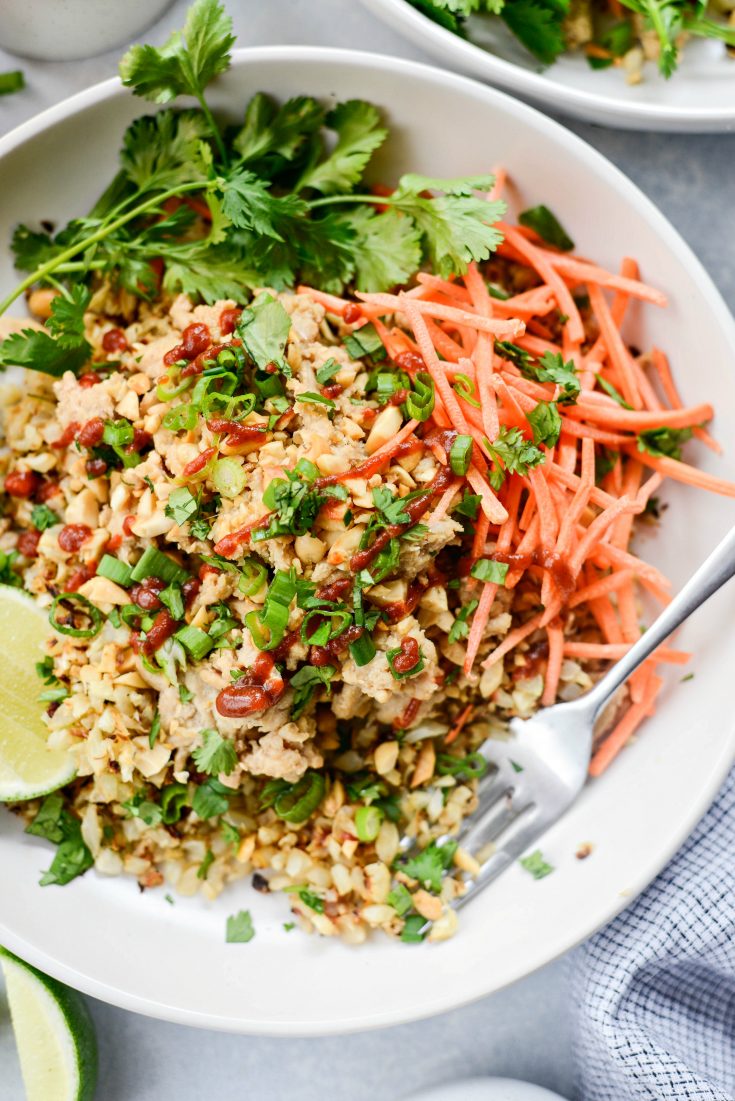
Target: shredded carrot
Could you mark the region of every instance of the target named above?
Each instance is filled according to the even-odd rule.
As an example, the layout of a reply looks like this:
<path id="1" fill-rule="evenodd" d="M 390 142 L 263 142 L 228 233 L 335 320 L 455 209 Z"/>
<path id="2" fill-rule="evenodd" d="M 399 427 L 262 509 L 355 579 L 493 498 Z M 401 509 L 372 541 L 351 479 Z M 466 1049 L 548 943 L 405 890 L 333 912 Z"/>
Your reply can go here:
<path id="1" fill-rule="evenodd" d="M 640 703 L 632 704 L 611 733 L 605 738 L 600 747 L 594 754 L 589 769 L 591 776 L 596 777 L 602 774 L 644 720 L 652 711 L 656 696 L 663 685 L 663 681 L 657 677 L 653 677 L 649 684 L 646 696 Z"/>
<path id="2" fill-rule="evenodd" d="M 455 723 L 444 739 L 444 746 L 449 745 L 456 740 L 465 725 L 470 718 L 474 710 L 474 704 L 468 704 L 463 710 Z"/>
<path id="3" fill-rule="evenodd" d="M 631 302 L 666 306 L 666 296 L 641 280 L 636 259 L 626 256 L 616 274 L 580 257 L 548 248 L 531 229 L 497 223 L 505 238 L 498 250 L 499 266 L 486 269 L 472 262 L 463 277 L 419 273 L 413 287 L 394 294 L 358 294 L 361 314 L 354 328 L 372 322 L 388 354 L 415 383 L 417 372 L 426 370 L 434 385 L 434 406 L 426 422 L 411 421 L 369 459 L 350 470 L 317 478 L 315 486 L 369 477 L 406 453 L 406 446 L 421 450 L 446 470 L 458 434 L 471 438 L 451 483 L 445 474 L 427 515 L 429 525 L 445 518 L 467 490 L 480 501 L 463 554 L 464 594 L 477 594 L 462 665 L 464 676 L 476 680 L 475 663 L 487 670 L 520 648 L 546 640 L 548 648 L 541 704 L 550 706 L 558 696 L 565 658 L 599 663 L 618 660 L 640 636 L 638 597 L 644 591 L 666 605 L 672 587 L 662 572 L 629 549 L 635 521 L 666 477 L 735 498 L 735 484 L 665 455 L 649 453 L 642 432 L 688 430 L 715 451 L 719 447 L 702 426 L 714 417 L 712 404 L 683 405 L 666 359 L 658 348 L 642 354 L 631 349 L 622 331 Z M 661 662 L 683 663 L 689 656 L 664 645 L 629 679 L 629 708 L 595 753 L 591 771 L 598 776 L 653 708 L 661 683 L 655 671 Z M 546 353 L 574 366 L 582 391 L 570 397 L 563 383 L 539 370 L 538 362 Z M 506 636 L 492 640 L 489 622 L 501 588 L 513 619 Z M 473 563 L 486 558 L 507 566 L 503 581 L 482 581 L 468 573 Z M 502 266 L 510 259 L 528 278 L 512 281 L 509 295 L 496 297 L 491 284 L 503 286 Z M 344 317 L 350 301 L 299 287 L 331 312 Z M 537 428 L 546 424 L 539 403 L 555 406 L 548 416 L 558 429 L 550 442 Z M 445 742 L 453 743 L 473 712 L 471 703 L 463 710 Z M 591 321 L 571 293 L 579 288 L 589 296 Z M 507 182 L 501 169 L 489 198 L 496 198 Z M 425 476 L 412 483 L 422 490 Z"/>
<path id="4" fill-rule="evenodd" d="M 548 643 L 548 655 L 544 687 L 541 702 L 542 706 L 550 706 L 555 701 L 559 684 L 565 650 L 564 633 L 562 626 L 557 622 L 547 624 L 546 628 Z"/>

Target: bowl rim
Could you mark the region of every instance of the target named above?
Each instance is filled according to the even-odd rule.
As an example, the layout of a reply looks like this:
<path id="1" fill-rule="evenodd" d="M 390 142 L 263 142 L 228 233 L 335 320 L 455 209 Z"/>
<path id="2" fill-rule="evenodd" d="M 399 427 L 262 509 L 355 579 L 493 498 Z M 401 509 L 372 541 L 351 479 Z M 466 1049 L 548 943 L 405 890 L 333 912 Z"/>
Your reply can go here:
<path id="1" fill-rule="evenodd" d="M 44 949 L 25 940 L 22 934 L 7 928 L 0 917 L 0 939 L 12 951 L 59 980 L 115 1006 L 174 1023 L 253 1035 L 300 1037 L 335 1035 L 393 1026 L 429 1017 L 472 1003 L 531 974 L 584 941 L 634 901 L 682 845 L 710 805 L 735 759 L 735 729 L 731 729 L 712 759 L 709 773 L 696 801 L 689 804 L 668 837 L 668 844 L 629 880 L 628 892 L 612 907 L 607 905 L 585 930 L 562 928 L 548 948 L 531 948 L 517 971 L 497 983 L 468 976 L 463 984 L 420 1007 L 388 1007 L 377 1015 L 310 1021 L 255 1021 L 173 1005 L 108 984 L 46 953 Z M 536 109 L 478 81 L 426 64 L 372 52 L 338 48 L 288 45 L 241 48 L 233 51 L 233 66 L 245 65 L 248 60 L 348 65 L 431 80 L 502 107 L 504 112 L 550 132 L 557 141 L 572 148 L 593 173 L 603 171 L 665 242 L 669 252 L 695 275 L 715 317 L 735 355 L 735 322 L 722 297 L 694 252 L 658 208 L 622 171 L 580 137 Z M 0 168 L 5 157 L 57 122 L 80 114 L 90 107 L 128 93 L 116 76 L 75 94 L 26 121 L 0 140 Z"/>
<path id="2" fill-rule="evenodd" d="M 482 68 L 486 70 L 486 80 L 496 80 L 507 90 L 531 97 L 538 102 L 551 100 L 554 105 L 592 123 L 599 122 L 623 127 L 677 129 L 727 130 L 735 126 L 735 106 L 719 108 L 676 106 L 617 101 L 593 91 L 587 91 L 550 81 L 545 73 L 528 70 L 485 49 L 470 40 L 461 38 L 432 20 L 405 0 L 362 0 L 363 5 L 376 14 L 383 14 L 391 20 L 399 33 L 408 34 L 412 28 L 422 37 L 432 41 L 438 49 L 444 49 L 458 63 L 470 65 L 479 80 Z"/>

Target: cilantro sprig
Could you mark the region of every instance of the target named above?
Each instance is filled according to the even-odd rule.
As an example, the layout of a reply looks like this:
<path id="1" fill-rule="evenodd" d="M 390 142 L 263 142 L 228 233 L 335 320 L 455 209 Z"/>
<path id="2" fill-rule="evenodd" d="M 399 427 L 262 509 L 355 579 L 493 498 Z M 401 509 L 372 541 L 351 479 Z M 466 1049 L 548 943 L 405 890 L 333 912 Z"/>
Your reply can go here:
<path id="1" fill-rule="evenodd" d="M 260 92 L 248 103 L 242 128 L 221 128 L 207 99 L 207 86 L 229 68 L 234 40 L 231 21 L 219 0 L 194 0 L 182 31 L 174 33 L 163 46 L 133 45 L 119 67 L 123 81 L 138 97 L 166 105 L 185 95 L 197 99 L 197 109 L 169 107 L 134 121 L 123 135 L 119 171 L 92 209 L 53 235 L 18 226 L 12 241 L 16 265 L 25 277 L 0 304 L 0 314 L 28 288 L 37 285 L 61 288 L 47 333 L 28 330 L 0 343 L 0 366 L 18 364 L 54 374 L 81 369 L 91 350 L 84 339 L 83 318 L 91 287 L 103 279 L 142 298 L 181 292 L 210 303 L 227 296 L 246 304 L 255 289 L 269 286 L 281 291 L 303 280 L 337 294 L 348 288 L 379 292 L 407 282 L 425 261 L 444 277 L 463 273 L 470 262 L 486 260 L 502 239 L 494 225 L 505 206 L 482 198 L 493 180 L 488 176 L 443 180 L 407 174 L 390 195 L 374 195 L 362 182 L 372 158 L 388 137 L 379 109 L 359 99 L 340 103 L 328 110 L 311 96 L 299 96 L 279 105 Z M 242 315 L 240 335 L 248 347 L 247 314 Z"/>

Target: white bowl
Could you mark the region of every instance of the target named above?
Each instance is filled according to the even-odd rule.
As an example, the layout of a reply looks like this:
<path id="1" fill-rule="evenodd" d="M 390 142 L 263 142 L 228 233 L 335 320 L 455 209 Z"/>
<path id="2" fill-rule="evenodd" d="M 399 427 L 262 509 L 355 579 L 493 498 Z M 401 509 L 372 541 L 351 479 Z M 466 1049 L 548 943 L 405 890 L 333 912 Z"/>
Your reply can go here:
<path id="1" fill-rule="evenodd" d="M 0 46 L 21 56 L 46 60 L 71 60 L 95 55 L 127 42 L 150 26 L 172 4 L 172 0 L 95 0 L 2 0 L 2 16 L 0 20 Z"/>
<path id="2" fill-rule="evenodd" d="M 699 40 L 688 43 L 678 70 L 670 80 L 664 79 L 653 64 L 646 63 L 644 83 L 629 87 L 619 68 L 592 71 L 582 53 L 563 55 L 552 67 L 544 68 L 516 42 L 500 19 L 475 18 L 471 23 L 475 40 L 483 45 L 462 38 L 440 26 L 404 0 L 362 0 L 367 8 L 403 35 L 426 50 L 441 63 L 538 102 L 545 109 L 557 110 L 592 123 L 642 130 L 686 132 L 717 132 L 735 129 L 735 60 L 727 56 L 721 42 Z"/>
<path id="3" fill-rule="evenodd" d="M 213 904 L 182 899 L 170 907 L 159 890 L 140 894 L 135 882 L 89 874 L 66 887 L 37 887 L 38 874 L 50 861 L 49 846 L 24 834 L 11 814 L 0 812 L 0 943 L 73 986 L 130 1009 L 190 1024 L 256 1033 L 321 1034 L 389 1025 L 437 1013 L 499 989 L 563 953 L 613 916 L 644 887 L 683 841 L 714 796 L 735 755 L 735 727 L 728 689 L 735 659 L 734 634 L 719 629 L 735 615 L 735 589 L 730 588 L 700 612 L 682 633 L 681 645 L 696 651 L 694 682 L 673 685 L 640 738 L 544 839 L 541 849 L 557 871 L 538 883 L 516 865 L 462 914 L 460 934 L 441 946 L 409 946 L 378 936 L 361 949 L 281 929 L 288 916 L 285 898 L 259 896 L 246 885 L 234 886 Z M 483 172 L 500 160 L 507 165 L 526 205 L 546 201 L 573 234 L 581 252 L 614 267 L 626 251 L 638 256 L 644 277 L 670 295 L 670 309 L 631 312 L 629 336 L 643 347 L 655 342 L 670 350 L 685 399 L 717 399 L 716 433 L 728 444 L 735 436 L 735 326 L 720 297 L 691 251 L 646 198 L 599 154 L 555 123 L 502 94 L 451 74 L 392 58 L 316 48 L 272 47 L 238 52 L 233 69 L 212 91 L 215 106 L 241 118 L 246 97 L 263 88 L 282 97 L 308 92 L 326 99 L 364 97 L 383 107 L 394 134 L 375 172 L 386 181 L 409 169 L 435 176 Z M 0 140 L 0 241 L 18 220 L 49 219 L 60 222 L 86 211 L 113 174 L 122 128 L 147 107 L 111 80 L 71 98 Z M 660 536 L 645 539 L 647 552 L 679 585 L 724 532 L 735 515 L 734 503 L 674 486 L 663 493 L 670 504 Z M 225 916 L 247 906 L 253 911 L 257 937 L 248 945 L 224 944 Z M 735 476 L 732 453 L 722 460 L 695 445 L 702 467 Z M 14 280 L 7 252 L 0 268 L 0 285 L 5 291 Z M 574 854 L 581 842 L 593 842 L 595 852 L 582 862 Z"/>

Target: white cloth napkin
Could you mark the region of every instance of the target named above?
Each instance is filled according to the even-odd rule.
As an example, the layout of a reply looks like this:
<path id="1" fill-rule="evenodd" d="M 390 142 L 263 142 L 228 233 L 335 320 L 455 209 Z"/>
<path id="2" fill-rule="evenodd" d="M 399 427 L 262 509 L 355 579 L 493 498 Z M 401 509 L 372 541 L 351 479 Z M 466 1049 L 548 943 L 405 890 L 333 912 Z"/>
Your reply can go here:
<path id="1" fill-rule="evenodd" d="M 660 875 L 624 913 L 578 949 L 572 960 L 578 1097 L 583 1101 L 690 1101 L 732 1101 L 735 1097 L 735 774 L 733 770 L 715 802 L 682 849 Z"/>

